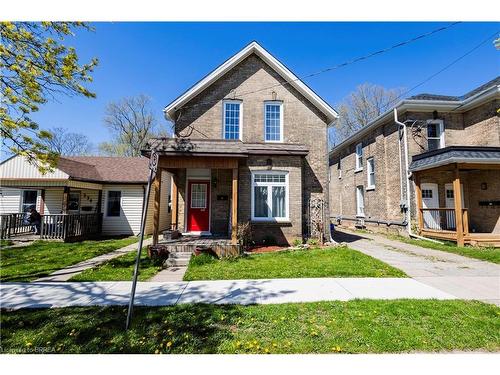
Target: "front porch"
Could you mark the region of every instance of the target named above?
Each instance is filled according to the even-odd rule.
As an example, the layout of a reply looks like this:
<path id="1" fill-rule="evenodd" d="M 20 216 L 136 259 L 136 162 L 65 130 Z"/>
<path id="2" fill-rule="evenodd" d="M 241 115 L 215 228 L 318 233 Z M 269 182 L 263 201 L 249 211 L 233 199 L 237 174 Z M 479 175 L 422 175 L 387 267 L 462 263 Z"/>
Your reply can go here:
<path id="1" fill-rule="evenodd" d="M 499 159 L 500 149 L 488 147 L 449 147 L 444 149 L 436 150 L 415 156 L 412 163 L 412 171 L 415 188 L 418 227 L 420 235 L 427 237 L 456 242 L 458 246 L 471 245 L 500 246 L 500 169 Z"/>
<path id="2" fill-rule="evenodd" d="M 237 232 L 238 220 L 238 202 L 239 160 L 245 156 L 237 151 L 238 143 L 228 144 L 224 150 L 199 150 L 187 149 L 190 145 L 179 140 L 178 145 L 179 149 L 174 149 L 169 152 L 158 151 L 159 158 L 156 176 L 152 184 L 153 203 L 153 246 L 159 245 L 166 247 L 170 252 L 193 251 L 197 248 L 208 248 L 221 253 L 239 251 Z M 160 239 L 159 226 L 159 217 L 161 210 L 169 209 L 171 217 L 171 231 L 182 233 L 184 235 L 177 239 Z M 161 181 L 160 175 L 162 170 L 172 174 L 170 207 L 161 207 L 160 203 Z"/>

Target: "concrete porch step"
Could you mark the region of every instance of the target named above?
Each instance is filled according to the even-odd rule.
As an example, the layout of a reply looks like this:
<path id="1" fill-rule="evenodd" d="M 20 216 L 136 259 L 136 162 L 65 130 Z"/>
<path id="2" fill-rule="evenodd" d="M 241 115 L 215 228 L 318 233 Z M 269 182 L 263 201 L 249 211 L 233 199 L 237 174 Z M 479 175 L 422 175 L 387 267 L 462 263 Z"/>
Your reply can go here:
<path id="1" fill-rule="evenodd" d="M 174 253 L 170 253 L 168 258 L 164 264 L 168 267 L 176 267 L 187 266 L 189 263 L 192 253 L 184 252 L 178 252 Z"/>

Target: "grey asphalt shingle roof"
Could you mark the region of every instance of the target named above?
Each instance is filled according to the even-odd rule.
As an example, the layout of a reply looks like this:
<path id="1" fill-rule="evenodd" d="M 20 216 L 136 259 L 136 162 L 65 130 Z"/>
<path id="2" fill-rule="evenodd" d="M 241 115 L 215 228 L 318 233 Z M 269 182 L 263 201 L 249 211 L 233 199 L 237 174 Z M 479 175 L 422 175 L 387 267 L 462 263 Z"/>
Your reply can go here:
<path id="1" fill-rule="evenodd" d="M 500 85 L 500 75 L 486 83 L 472 90 L 461 96 L 453 96 L 443 95 L 424 93 L 413 96 L 408 98 L 410 100 L 429 100 L 442 101 L 440 100 L 447 101 L 461 101 L 473 96 L 491 87 Z"/>
<path id="2" fill-rule="evenodd" d="M 412 157 L 412 162 L 410 166 L 410 171 L 418 171 L 452 163 L 500 163 L 500 147 L 487 147 L 465 146 L 452 146 L 448 147 L 423 153 Z"/>
<path id="3" fill-rule="evenodd" d="M 301 144 L 279 143 L 245 143 L 239 140 L 207 139 L 173 138 L 154 138 L 149 140 L 143 153 L 148 154 L 152 149 L 161 154 L 182 155 L 190 154 L 193 155 L 227 155 L 243 157 L 253 154 L 262 154 L 307 155 L 308 151 L 307 147 Z"/>

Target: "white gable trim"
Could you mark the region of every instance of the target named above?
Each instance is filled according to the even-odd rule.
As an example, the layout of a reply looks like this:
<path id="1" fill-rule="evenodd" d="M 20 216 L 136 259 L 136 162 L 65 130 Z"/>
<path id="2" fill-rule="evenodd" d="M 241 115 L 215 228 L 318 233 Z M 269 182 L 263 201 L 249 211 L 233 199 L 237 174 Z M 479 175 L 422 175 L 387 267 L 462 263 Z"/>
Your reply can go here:
<path id="1" fill-rule="evenodd" d="M 327 103 L 297 77 L 283 64 L 274 57 L 255 41 L 248 45 L 221 65 L 183 94 L 167 106 L 165 107 L 164 112 L 167 118 L 174 121 L 174 114 L 176 110 L 180 108 L 202 91 L 207 88 L 235 66 L 253 53 L 257 55 L 270 66 L 292 86 L 314 104 L 327 118 L 329 124 L 338 117 L 337 112 Z"/>

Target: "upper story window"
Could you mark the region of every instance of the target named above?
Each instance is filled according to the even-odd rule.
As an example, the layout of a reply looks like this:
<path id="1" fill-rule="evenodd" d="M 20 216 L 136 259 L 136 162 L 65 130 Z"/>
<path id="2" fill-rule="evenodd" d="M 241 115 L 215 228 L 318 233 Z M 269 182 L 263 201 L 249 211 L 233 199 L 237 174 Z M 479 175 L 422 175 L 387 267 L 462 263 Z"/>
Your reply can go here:
<path id="1" fill-rule="evenodd" d="M 444 125 L 442 120 L 427 120 L 427 133 L 428 151 L 439 149 L 445 147 L 444 140 Z"/>
<path id="2" fill-rule="evenodd" d="M 367 190 L 370 189 L 375 189 L 375 164 L 374 159 L 375 158 L 371 157 L 367 159 Z"/>
<path id="3" fill-rule="evenodd" d="M 356 158 L 355 171 L 359 171 L 363 169 L 363 148 L 362 143 L 358 143 L 356 146 Z"/>
<path id="4" fill-rule="evenodd" d="M 232 139 L 234 140 L 241 139 L 242 131 L 242 103 L 239 101 L 228 100 L 223 102 L 223 139 Z"/>
<path id="5" fill-rule="evenodd" d="M 283 142 L 283 107 L 282 102 L 273 101 L 271 102 L 265 102 L 264 106 L 265 108 L 264 112 L 265 120 L 264 118 L 265 128 L 265 142 Z"/>

